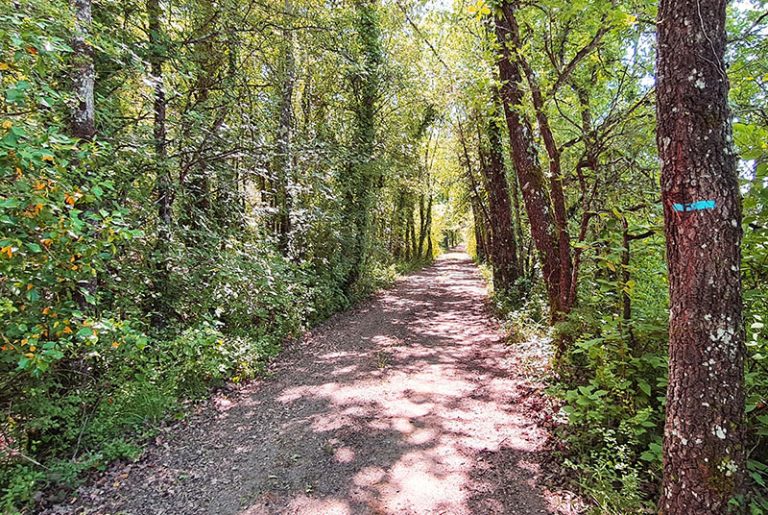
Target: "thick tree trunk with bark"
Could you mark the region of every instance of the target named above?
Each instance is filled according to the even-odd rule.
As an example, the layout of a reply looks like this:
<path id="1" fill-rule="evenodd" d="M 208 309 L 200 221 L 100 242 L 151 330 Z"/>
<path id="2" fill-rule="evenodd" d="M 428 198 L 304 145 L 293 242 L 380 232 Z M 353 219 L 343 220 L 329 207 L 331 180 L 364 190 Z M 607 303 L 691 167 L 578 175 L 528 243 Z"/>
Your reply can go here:
<path id="1" fill-rule="evenodd" d="M 502 15 L 496 17 L 495 31 L 501 50 L 497 63 L 500 78 L 502 82 L 500 92 L 509 133 L 512 157 L 521 186 L 523 198 L 530 223 L 533 240 L 541 258 L 543 275 L 547 290 L 552 320 L 559 320 L 562 316 L 560 278 L 561 266 L 558 240 L 549 196 L 535 147 L 531 125 L 522 113 L 524 92 L 521 87 L 522 76 L 519 63 L 512 55 L 509 46 L 512 42 L 512 26 L 509 21 L 514 15 L 514 6 L 508 2 L 502 2 Z"/>
<path id="2" fill-rule="evenodd" d="M 488 137 L 488 147 L 486 165 L 483 170 L 487 187 L 491 232 L 489 253 L 492 265 L 494 288 L 498 291 L 510 291 L 521 274 L 518 264 L 517 249 L 515 238 L 511 203 L 504 163 L 500 128 L 495 120 L 491 118 L 488 123 L 487 133 Z"/>
<path id="3" fill-rule="evenodd" d="M 736 167 L 727 107 L 728 83 L 724 64 L 726 0 L 661 0 L 658 23 L 657 89 L 658 147 L 662 162 L 662 189 L 670 282 L 669 377 L 664 449 L 664 483 L 659 512 L 672 515 L 699 515 L 730 512 L 729 501 L 739 493 L 745 471 L 744 432 L 744 343 L 740 271 L 741 213 Z"/>
<path id="4" fill-rule="evenodd" d="M 75 17 L 75 35 L 73 39 L 73 52 L 72 56 L 73 66 L 72 75 L 74 92 L 76 100 L 70 124 L 73 137 L 89 141 L 93 139 L 95 132 L 95 103 L 94 99 L 95 73 L 92 47 L 88 41 L 92 24 L 92 9 L 91 0 L 72 0 L 72 5 Z"/>
<path id="5" fill-rule="evenodd" d="M 544 99 L 536 75 L 524 56 L 517 54 L 520 63 L 525 73 L 528 83 L 539 129 L 549 161 L 550 181 L 550 187 L 554 218 L 557 230 L 558 249 L 560 262 L 559 284 L 560 292 L 560 308 L 565 313 L 569 312 L 572 306 L 572 300 L 569 294 L 571 289 L 571 282 L 578 279 L 573 273 L 571 254 L 570 237 L 568 230 L 565 195 L 562 183 L 561 158 L 561 152 L 556 142 L 549 122 L 549 118 L 545 110 Z M 515 17 L 510 12 L 508 19 L 511 30 L 511 36 L 516 49 L 521 47 L 519 28 Z"/>
<path id="6" fill-rule="evenodd" d="M 92 0 L 72 0 L 71 5 L 74 12 L 75 29 L 72 44 L 72 72 L 73 91 L 76 101 L 71 115 L 70 126 L 70 132 L 73 137 L 85 141 L 92 141 L 96 134 L 95 123 L 95 78 L 94 51 L 88 40 L 90 36 L 92 25 Z M 95 277 L 79 284 L 94 298 L 98 289 L 98 282 Z M 73 295 L 82 309 L 88 309 L 87 297 L 81 290 L 76 290 Z M 86 215 L 86 219 L 92 230 L 98 231 L 97 223 L 90 216 Z M 88 212 L 93 213 L 93 207 L 85 207 Z M 79 166 L 79 160 L 75 160 L 73 164 Z"/>

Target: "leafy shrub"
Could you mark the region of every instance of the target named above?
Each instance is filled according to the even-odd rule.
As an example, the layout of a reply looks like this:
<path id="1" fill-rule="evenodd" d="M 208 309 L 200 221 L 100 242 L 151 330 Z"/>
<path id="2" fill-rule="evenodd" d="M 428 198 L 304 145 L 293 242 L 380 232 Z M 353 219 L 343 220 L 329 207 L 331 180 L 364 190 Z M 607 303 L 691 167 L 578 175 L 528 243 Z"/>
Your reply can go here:
<path id="1" fill-rule="evenodd" d="M 578 461 L 565 460 L 565 465 L 579 473 L 579 482 L 582 492 L 591 498 L 597 508 L 594 513 L 620 515 L 628 513 L 653 513 L 654 503 L 645 498 L 642 492 L 643 463 L 637 461 L 636 456 L 628 444 L 619 443 L 614 430 L 602 429 L 594 447 L 580 455 Z"/>
<path id="2" fill-rule="evenodd" d="M 633 261 L 632 273 L 638 277 L 631 291 L 633 305 L 632 320 L 621 320 L 618 307 L 620 284 L 608 275 L 583 289 L 600 293 L 582 295 L 580 307 L 555 328 L 555 339 L 574 342 L 558 364 L 558 376 L 550 391 L 562 401 L 567 424 L 559 428 L 558 435 L 566 441 L 569 466 L 579 472 L 579 487 L 594 500 L 600 513 L 616 513 L 651 512 L 657 500 L 661 477 L 662 443 L 667 375 L 666 286 L 662 260 L 641 246 Z M 748 496 L 743 501 L 751 514 L 768 513 L 768 441 L 768 419 L 765 393 L 768 389 L 768 369 L 764 365 L 768 350 L 763 321 L 768 315 L 768 307 L 761 289 L 747 289 L 745 295 L 748 358 L 746 368 L 748 450 L 750 448 Z M 754 259 L 745 259 L 753 274 L 762 274 Z M 755 240 L 747 238 L 747 254 Z"/>
<path id="3" fill-rule="evenodd" d="M 561 378 L 551 391 L 564 402 L 562 410 L 569 422 L 560 428 L 560 434 L 567 442 L 573 466 L 581 471 L 584 488 L 595 498 L 602 497 L 601 504 L 607 509 L 622 511 L 630 499 L 643 499 L 642 491 L 653 491 L 661 473 L 660 447 L 663 430 L 663 410 L 666 386 L 666 359 L 664 351 L 665 340 L 657 335 L 633 331 L 631 337 L 625 323 L 620 327 L 613 318 L 600 320 L 596 325 L 602 329 L 596 334 L 587 332 L 578 337 L 560 363 Z M 560 327 L 560 331 L 585 326 L 577 321 L 585 315 L 576 311 L 569 321 Z M 614 498 L 607 494 L 615 490 L 622 493 Z M 610 483 L 613 487 L 604 489 Z"/>
<path id="4" fill-rule="evenodd" d="M 9 434 L 9 457 L 0 476 L 0 488 L 8 491 L 3 500 L 6 512 L 31 501 L 34 493 L 48 483 L 65 489 L 79 478 L 82 472 L 101 467 L 116 459 L 134 459 L 140 455 L 140 443 L 170 416 L 183 417 L 187 401 L 206 396 L 211 388 L 229 381 L 240 381 L 255 377 L 278 351 L 282 341 L 350 303 L 333 276 L 314 271 L 309 264 L 294 264 L 276 253 L 260 252 L 247 244 L 232 244 L 213 260 L 185 248 L 177 254 L 171 281 L 181 289 L 169 304 L 176 317 L 162 330 L 143 332 L 134 327 L 151 327 L 150 320 L 132 324 L 103 314 L 98 320 L 82 312 L 79 319 L 62 327 L 73 327 L 66 347 L 50 367 L 23 367 L 6 351 L 5 372 L 9 379 L 0 398 L 9 415 L 3 434 Z M 410 268 L 393 264 L 372 266 L 357 291 L 360 296 L 395 279 L 399 271 Z M 139 294 L 134 307 L 122 302 L 122 311 L 136 314 L 144 301 Z M 27 458 L 44 463 L 47 469 L 31 465 Z M 7 316 L 15 316 L 15 311 L 8 310 Z"/>
<path id="5" fill-rule="evenodd" d="M 513 344 L 536 338 L 548 331 L 547 308 L 546 296 L 541 283 L 537 283 L 535 288 L 531 290 L 531 286 L 525 278 L 521 278 L 517 282 L 513 290 L 519 293 L 514 296 L 494 293 L 491 297 L 495 311 L 504 322 L 504 326 L 508 341 Z M 490 280 L 490 274 L 488 274 L 487 280 Z"/>

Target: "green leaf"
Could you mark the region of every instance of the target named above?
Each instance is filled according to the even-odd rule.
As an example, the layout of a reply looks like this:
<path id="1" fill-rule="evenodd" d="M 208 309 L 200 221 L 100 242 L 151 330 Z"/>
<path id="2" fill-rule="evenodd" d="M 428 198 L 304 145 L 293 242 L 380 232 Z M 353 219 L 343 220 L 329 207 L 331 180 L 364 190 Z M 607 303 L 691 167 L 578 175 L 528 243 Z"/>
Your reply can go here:
<path id="1" fill-rule="evenodd" d="M 0 199 L 0 208 L 10 209 L 19 207 L 20 203 L 18 199 L 14 198 L 8 198 L 4 199 Z"/>
<path id="2" fill-rule="evenodd" d="M 33 252 L 38 253 L 42 252 L 42 248 L 39 244 L 30 242 L 26 243 L 25 242 L 25 246 Z"/>
<path id="3" fill-rule="evenodd" d="M 651 393 L 651 386 L 645 380 L 641 379 L 637 381 L 638 386 L 645 394 L 645 395 L 650 397 Z"/>
<path id="4" fill-rule="evenodd" d="M 78 331 L 76 335 L 80 338 L 87 338 L 93 335 L 94 333 L 92 329 L 88 327 L 83 327 Z"/>

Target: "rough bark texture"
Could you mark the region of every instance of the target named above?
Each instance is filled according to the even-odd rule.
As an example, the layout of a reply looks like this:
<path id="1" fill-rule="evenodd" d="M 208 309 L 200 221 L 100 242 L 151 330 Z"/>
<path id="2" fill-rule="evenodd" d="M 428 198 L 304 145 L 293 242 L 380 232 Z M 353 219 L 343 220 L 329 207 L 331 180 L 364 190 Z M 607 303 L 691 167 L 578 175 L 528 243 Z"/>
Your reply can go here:
<path id="1" fill-rule="evenodd" d="M 561 152 L 554 137 L 545 108 L 544 98 L 536 76 L 528 61 L 518 52 L 517 58 L 526 76 L 529 86 L 538 126 L 547 154 L 549 163 L 551 196 L 556 227 L 560 265 L 559 280 L 560 295 L 559 299 L 561 312 L 566 313 L 571 309 L 574 299 L 570 298 L 571 281 L 576 281 L 577 277 L 573 273 L 574 269 L 572 265 L 570 238 L 568 230 L 566 202 L 562 182 L 561 159 Z M 522 48 L 519 29 L 514 13 L 508 10 L 507 17 L 511 30 L 511 37 L 516 49 Z"/>
<path id="2" fill-rule="evenodd" d="M 91 0 L 72 0 L 71 4 L 75 14 L 75 35 L 73 39 L 73 52 L 72 56 L 73 66 L 72 75 L 74 92 L 77 100 L 72 113 L 71 132 L 74 137 L 90 141 L 95 136 L 95 106 L 94 97 L 95 71 L 93 57 L 93 47 L 88 43 L 92 22 Z"/>
<path id="3" fill-rule="evenodd" d="M 562 312 L 560 300 L 560 273 L 561 267 L 556 229 L 544 177 L 537 156 L 530 123 L 521 112 L 523 100 L 523 91 L 520 85 L 522 78 L 520 66 L 510 51 L 512 29 L 509 20 L 514 16 L 514 6 L 508 2 L 502 2 L 502 15 L 496 17 L 495 27 L 497 39 L 501 47 L 501 52 L 497 61 L 501 83 L 500 94 L 508 127 L 513 162 L 521 184 L 522 194 L 530 223 L 533 240 L 541 258 L 543 275 L 547 289 L 552 318 L 556 320 L 560 317 Z"/>
<path id="4" fill-rule="evenodd" d="M 727 107 L 728 83 L 724 66 L 726 0 L 661 0 L 658 23 L 657 142 L 662 162 L 662 187 L 670 282 L 669 377 L 664 452 L 664 483 L 659 512 L 672 515 L 729 513 L 728 503 L 739 491 L 745 471 L 743 437 L 744 388 L 743 383 L 744 345 L 740 275 L 741 214 L 736 170 Z"/>
<path id="5" fill-rule="evenodd" d="M 488 124 L 488 148 L 486 164 L 482 170 L 485 178 L 488 195 L 489 215 L 491 234 L 489 251 L 492 265 L 494 288 L 499 291 L 509 291 L 521 274 L 519 270 L 510 196 L 505 170 L 502 150 L 501 131 L 495 120 L 491 119 Z"/>
<path id="6" fill-rule="evenodd" d="M 92 25 L 92 0 L 71 0 L 71 6 L 74 12 L 75 29 L 72 41 L 72 81 L 73 91 L 76 101 L 71 114 L 70 127 L 70 132 L 73 137 L 85 141 L 92 141 L 96 134 L 95 123 L 95 100 L 94 96 L 95 80 L 94 51 L 89 41 Z M 93 296 L 97 293 L 98 286 L 98 279 L 94 277 L 80 284 Z M 89 308 L 86 298 L 80 291 L 75 291 L 74 296 L 79 306 L 84 310 Z M 93 231 L 99 231 L 92 218 L 86 217 L 87 222 Z M 72 164 L 78 166 L 82 164 L 76 158 Z M 90 206 L 85 209 L 92 212 Z"/>

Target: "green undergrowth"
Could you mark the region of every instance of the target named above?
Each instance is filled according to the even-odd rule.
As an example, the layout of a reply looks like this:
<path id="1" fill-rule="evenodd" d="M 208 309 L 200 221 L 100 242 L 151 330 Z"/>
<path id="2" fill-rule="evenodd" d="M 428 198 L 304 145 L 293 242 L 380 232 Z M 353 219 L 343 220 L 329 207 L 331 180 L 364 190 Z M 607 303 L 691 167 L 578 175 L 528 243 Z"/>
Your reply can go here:
<path id="1" fill-rule="evenodd" d="M 281 343 L 394 281 L 400 275 L 424 266 L 426 262 L 371 265 L 350 296 L 344 296 L 332 278 L 291 264 L 278 255 L 256 258 L 235 251 L 220 256 L 204 281 L 194 277 L 207 271 L 188 269 L 187 282 L 175 275 L 177 292 L 168 299 L 176 318 L 159 331 L 135 321 L 131 324 L 85 319 L 72 331 L 81 335 L 44 369 L 21 369 L 13 362 L 4 364 L 1 400 L 5 413 L 0 421 L 2 454 L 0 458 L 0 511 L 7 513 L 25 512 L 44 491 L 48 501 L 63 502 L 87 473 L 103 469 L 114 460 L 135 460 L 142 454 L 143 444 L 163 426 L 185 417 L 196 401 L 207 398 L 213 390 L 230 382 L 238 383 L 257 377 L 280 351 Z M 186 293 L 183 288 L 195 286 L 203 291 Z M 185 257 L 184 263 L 196 262 Z"/>
<path id="2" fill-rule="evenodd" d="M 594 312 L 575 310 L 567 320 L 556 327 L 555 339 L 573 342 L 557 364 L 558 375 L 549 390 L 562 404 L 563 423 L 556 432 L 566 445 L 562 458 L 566 467 L 573 470 L 580 491 L 596 505 L 596 513 L 652 513 L 661 473 L 661 450 L 666 382 L 665 329 L 663 325 L 626 323 L 609 314 L 597 318 Z"/>
<path id="3" fill-rule="evenodd" d="M 554 435 L 560 443 L 554 452 L 573 488 L 592 504 L 591 514 L 654 513 L 660 492 L 662 472 L 662 445 L 667 374 L 667 308 L 663 261 L 639 251 L 632 272 L 638 276 L 632 290 L 632 318 L 624 321 L 620 308 L 622 285 L 610 274 L 591 284 L 585 284 L 579 305 L 565 320 L 550 328 L 546 320 L 546 301 L 538 283 L 526 297 L 493 295 L 493 304 L 505 322 L 510 344 L 550 336 L 555 347 L 560 342 L 567 342 L 567 352 L 556 358 L 548 392 L 559 404 Z M 768 369 L 764 366 L 768 348 L 763 321 L 768 314 L 764 297 L 755 292 L 746 291 L 747 345 L 749 357 L 746 366 L 748 447 L 747 494 L 733 503 L 742 511 L 754 515 L 768 513 L 768 440 L 768 419 L 765 394 L 768 390 Z"/>

